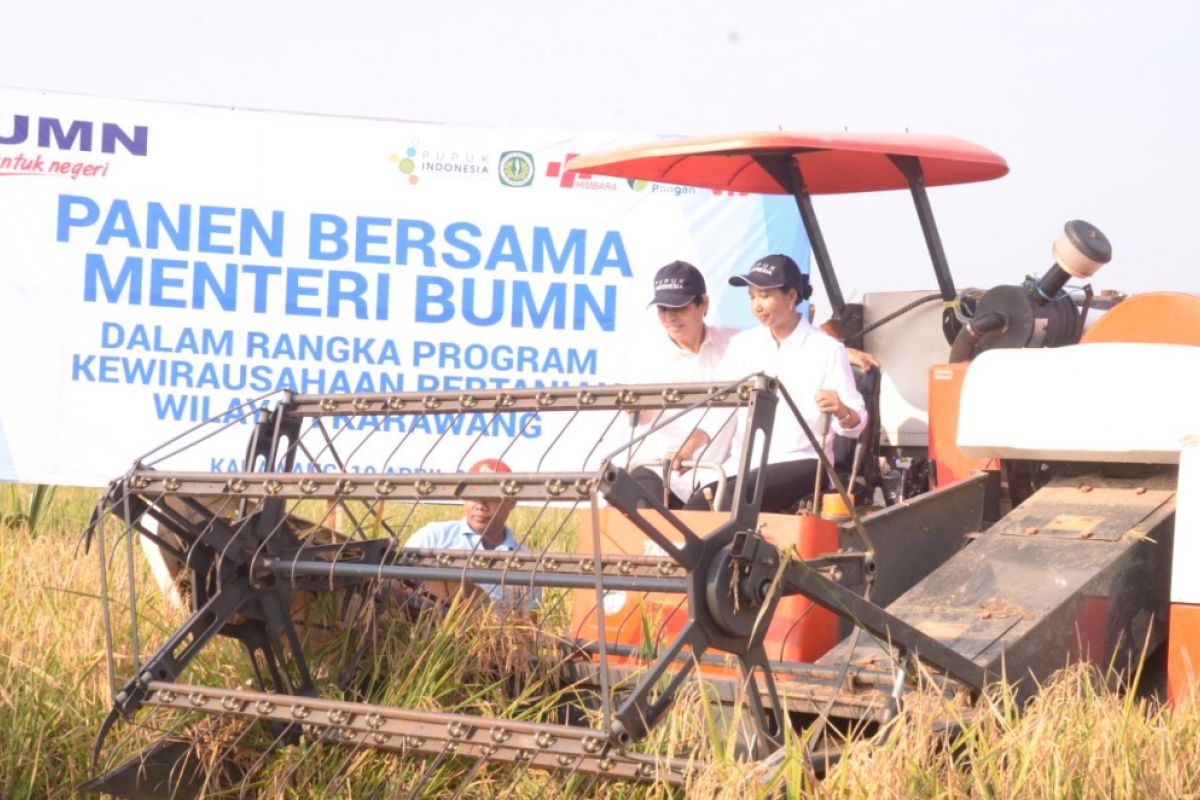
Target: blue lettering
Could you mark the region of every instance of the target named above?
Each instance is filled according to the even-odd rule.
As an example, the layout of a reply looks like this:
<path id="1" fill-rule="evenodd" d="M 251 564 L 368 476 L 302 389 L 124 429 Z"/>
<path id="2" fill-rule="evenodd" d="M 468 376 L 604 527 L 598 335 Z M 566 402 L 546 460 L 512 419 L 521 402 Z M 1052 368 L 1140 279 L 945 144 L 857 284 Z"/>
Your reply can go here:
<path id="1" fill-rule="evenodd" d="M 84 297 L 85 302 L 96 302 L 98 284 L 102 287 L 106 300 L 111 303 L 119 302 L 124 288 L 128 285 L 128 297 L 127 302 L 131 305 L 139 305 L 141 301 L 142 257 L 132 256 L 126 257 L 115 282 L 111 278 L 104 258 L 102 254 L 88 253 L 85 262 Z"/>
<path id="2" fill-rule="evenodd" d="M 334 215 L 314 213 L 310 215 L 309 236 L 309 260 L 335 261 L 343 259 L 349 250 L 345 238 L 348 227 L 346 221 L 341 217 Z M 331 249 L 326 249 L 325 243 L 331 243 Z"/>
<path id="3" fill-rule="evenodd" d="M 613 230 L 606 232 L 590 274 L 594 276 L 600 274 L 604 269 L 615 268 L 625 277 L 632 277 L 632 272 L 624 244 L 619 231 Z"/>
<path id="4" fill-rule="evenodd" d="M 527 272 L 527 266 L 514 228 L 510 225 L 503 225 L 499 230 L 488 257 L 485 269 L 494 270 L 500 262 L 511 262 L 518 272 Z"/>
<path id="5" fill-rule="evenodd" d="M 95 223 L 99 218 L 99 207 L 93 200 L 85 197 L 66 195 L 60 195 L 58 205 L 57 242 L 68 242 L 70 237 L 69 230 L 73 227 L 86 227 Z M 82 216 L 76 216 L 72 210 L 77 208 L 82 208 Z M 0 139 L 0 143 L 8 143 L 4 140 Z"/>
<path id="6" fill-rule="evenodd" d="M 335 270 L 329 273 L 329 287 L 327 303 L 327 317 L 338 317 L 340 304 L 344 300 L 353 304 L 356 319 L 368 319 L 367 303 L 364 296 L 368 288 L 367 280 L 359 273 Z M 352 289 L 342 289 L 343 282 L 351 283 Z"/>
<path id="7" fill-rule="evenodd" d="M 148 151 L 148 127 L 137 125 L 133 128 L 134 132 L 131 136 L 118 126 L 112 123 L 102 123 L 101 130 L 101 148 L 102 152 L 111 154 L 116 152 L 116 144 L 120 144 L 130 154 L 138 156 L 146 156 Z"/>
<path id="8" fill-rule="evenodd" d="M 29 122 L 29 117 L 25 115 L 13 115 L 13 131 L 11 135 L 7 136 L 0 136 L 0 144 L 19 144 L 24 142 L 28 138 Z"/>
<path id="9" fill-rule="evenodd" d="M 199 218 L 197 251 L 205 253 L 230 254 L 234 253 L 233 245 L 223 244 L 217 244 L 212 241 L 214 236 L 224 236 L 232 233 L 232 227 L 215 221 L 213 217 L 231 217 L 236 213 L 234 208 L 229 207 L 201 206 L 199 210 Z"/>
<path id="10" fill-rule="evenodd" d="M 38 118 L 38 147 L 54 147 L 67 150 L 71 150 L 77 137 L 80 141 L 80 149 L 89 152 L 92 148 L 92 122 L 74 121 L 64 133 L 60 120 L 53 118 Z M 54 143 L 50 143 L 53 137 Z"/>
<path id="11" fill-rule="evenodd" d="M 464 256 L 458 256 L 449 252 L 443 253 L 443 261 L 449 266 L 457 268 L 472 268 L 479 264 L 481 254 L 479 248 L 472 242 L 461 239 L 460 234 L 478 238 L 481 234 L 480 228 L 468 222 L 454 222 L 447 226 L 445 233 L 446 244 L 462 252 Z"/>
<path id="12" fill-rule="evenodd" d="M 416 294 L 416 314 L 414 318 L 416 322 L 442 323 L 452 320 L 454 313 L 454 307 L 450 301 L 454 293 L 454 286 L 449 280 L 439 277 L 422 275 L 417 277 Z"/>
<path id="13" fill-rule="evenodd" d="M 266 313 L 268 276 L 279 275 L 282 271 L 280 267 L 263 265 L 243 264 L 242 271 L 254 277 L 254 301 L 253 312 L 258 313 Z M 290 296 L 287 302 L 291 302 Z"/>
<path id="14" fill-rule="evenodd" d="M 423 254 L 423 262 L 425 266 L 435 266 L 432 244 L 435 234 L 433 227 L 426 221 L 397 219 L 396 224 L 397 230 L 396 265 L 407 265 L 409 250 L 415 247 L 421 250 Z M 420 236 L 413 238 L 414 229 Z"/>
<path id="15" fill-rule="evenodd" d="M 536 304 L 531 286 L 528 281 L 513 281 L 513 308 L 512 323 L 514 327 L 525 327 L 525 312 L 528 311 L 532 327 L 539 328 L 543 327 L 549 317 L 553 316 L 552 326 L 556 330 L 564 330 L 566 322 L 566 284 L 556 283 L 550 286 L 540 307 Z"/>
<path id="16" fill-rule="evenodd" d="M 160 231 L 165 231 L 174 248 L 179 251 L 189 250 L 191 214 L 191 205 L 180 205 L 177 221 L 173 223 L 163 206 L 156 202 L 150 202 L 147 207 L 147 221 L 146 244 L 147 248 L 158 249 Z"/>
<path id="17" fill-rule="evenodd" d="M 166 270 L 184 270 L 188 269 L 188 263 L 184 261 L 161 259 L 151 259 L 149 305 L 156 306 L 178 308 L 186 308 L 186 300 L 166 297 L 163 293 L 164 289 L 182 288 L 184 284 L 183 278 L 172 278 L 165 275 Z"/>
<path id="18" fill-rule="evenodd" d="M 113 201 L 109 209 L 97 238 L 96 243 L 100 245 L 108 245 L 113 237 L 124 239 L 130 247 L 141 248 L 141 242 L 127 201 L 119 199 Z"/>
<path id="19" fill-rule="evenodd" d="M 287 271 L 286 280 L 286 298 L 285 313 L 292 315 L 313 316 L 321 316 L 318 308 L 307 308 L 299 305 L 299 298 L 303 296 L 318 296 L 319 290 L 314 287 L 302 287 L 299 282 L 304 278 L 319 278 L 322 274 L 320 270 L 308 268 L 292 268 Z"/>
<path id="20" fill-rule="evenodd" d="M 492 281 L 492 301 L 490 313 L 486 317 L 476 314 L 476 304 L 478 295 L 475 289 L 475 280 L 467 277 L 463 282 L 463 303 L 462 307 L 463 317 L 471 324 L 481 326 L 489 326 L 497 324 L 502 318 L 505 310 L 505 283 L 501 281 Z"/>
<path id="21" fill-rule="evenodd" d="M 204 309 L 206 305 L 206 297 L 210 293 L 222 310 L 231 311 L 236 310 L 237 278 L 237 265 L 233 263 L 227 263 L 225 267 L 224 286 L 220 285 L 214 272 L 206 262 L 196 261 L 194 265 L 194 281 L 192 289 L 192 307 L 198 309 Z"/>
<path id="22" fill-rule="evenodd" d="M 588 310 L 599 325 L 601 330 L 612 332 L 615 328 L 616 306 L 616 287 L 612 285 L 604 286 L 604 303 L 602 308 L 598 303 L 591 287 L 583 284 L 579 284 L 575 287 L 574 302 L 574 330 L 586 330 Z"/>
<path id="23" fill-rule="evenodd" d="M 373 234 L 368 231 L 371 226 L 389 226 L 389 220 L 385 218 L 371 217 L 357 217 L 356 221 L 355 240 L 355 260 L 359 263 L 369 263 L 384 264 L 388 263 L 387 255 L 367 253 L 368 245 L 386 245 L 387 239 L 386 234 Z"/>
<path id="24" fill-rule="evenodd" d="M 584 275 L 584 256 L 586 245 L 586 231 L 581 229 L 572 229 L 568 234 L 567 239 L 561 251 L 556 251 L 552 231 L 544 227 L 534 227 L 533 232 L 533 272 L 538 273 L 543 272 L 544 263 L 548 261 L 554 274 L 560 274 L 566 270 L 569 261 L 573 263 L 572 272 L 577 275 Z"/>

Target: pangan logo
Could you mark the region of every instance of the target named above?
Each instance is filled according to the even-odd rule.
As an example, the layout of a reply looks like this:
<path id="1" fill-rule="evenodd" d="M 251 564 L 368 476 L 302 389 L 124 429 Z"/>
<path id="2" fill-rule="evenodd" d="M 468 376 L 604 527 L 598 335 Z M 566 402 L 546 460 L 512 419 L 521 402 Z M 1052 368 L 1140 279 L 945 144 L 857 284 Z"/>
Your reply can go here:
<path id="1" fill-rule="evenodd" d="M 511 187 L 525 187 L 531 185 L 533 181 L 535 168 L 532 154 L 524 151 L 506 151 L 499 156 L 499 179 L 503 185 Z"/>

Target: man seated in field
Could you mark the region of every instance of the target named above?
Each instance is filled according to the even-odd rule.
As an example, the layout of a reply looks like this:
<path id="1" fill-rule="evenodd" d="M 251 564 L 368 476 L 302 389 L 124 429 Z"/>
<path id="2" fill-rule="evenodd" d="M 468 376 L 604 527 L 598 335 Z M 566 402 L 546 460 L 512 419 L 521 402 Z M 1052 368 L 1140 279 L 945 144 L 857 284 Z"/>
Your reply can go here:
<path id="1" fill-rule="evenodd" d="M 406 549 L 439 549 L 462 550 L 526 551 L 506 523 L 515 506 L 515 501 L 484 497 L 466 497 L 464 501 L 465 516 L 461 519 L 445 522 L 431 522 L 416 531 L 405 544 Z M 503 613 L 516 609 L 534 610 L 540 599 L 540 590 L 526 585 L 505 583 L 500 585 L 488 584 L 480 586 Z M 501 461 L 487 458 L 472 465 L 469 473 L 508 473 L 512 470 Z"/>

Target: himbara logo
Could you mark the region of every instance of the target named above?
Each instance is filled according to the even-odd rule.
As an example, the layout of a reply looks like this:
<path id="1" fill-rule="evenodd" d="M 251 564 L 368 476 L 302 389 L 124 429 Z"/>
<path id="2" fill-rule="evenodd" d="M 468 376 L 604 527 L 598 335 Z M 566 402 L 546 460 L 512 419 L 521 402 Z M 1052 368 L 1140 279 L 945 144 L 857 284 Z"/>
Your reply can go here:
<path id="1" fill-rule="evenodd" d="M 92 152 L 98 147 L 101 154 L 118 155 L 118 148 L 131 155 L 145 157 L 148 152 L 148 126 L 134 125 L 130 131 L 114 123 L 79 120 L 64 121 L 54 117 L 31 117 L 27 115 L 14 114 L 7 120 L 0 116 L 0 146 L 28 146 L 52 150 Z M 22 152 L 9 156 L 6 151 L 0 149 L 0 175 L 51 175 L 68 176 L 74 179 L 81 177 L 106 177 L 110 166 L 109 161 L 87 160 L 78 161 L 52 157 L 46 158 L 43 154 Z"/>
<path id="2" fill-rule="evenodd" d="M 591 174 L 565 171 L 565 165 L 579 154 L 569 153 L 562 160 L 548 162 L 545 176 L 551 178 L 558 178 L 558 184 L 560 188 L 568 188 L 607 191 L 615 191 L 619 185 L 615 180 L 604 178 L 593 178 Z"/>

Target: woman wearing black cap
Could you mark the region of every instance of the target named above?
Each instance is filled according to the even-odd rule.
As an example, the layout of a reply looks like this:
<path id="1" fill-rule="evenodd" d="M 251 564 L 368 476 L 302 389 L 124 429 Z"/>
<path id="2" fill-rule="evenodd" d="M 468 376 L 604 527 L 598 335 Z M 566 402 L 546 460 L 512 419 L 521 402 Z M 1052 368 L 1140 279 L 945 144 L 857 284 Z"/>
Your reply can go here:
<path id="1" fill-rule="evenodd" d="M 729 278 L 730 285 L 748 287 L 751 310 L 761 325 L 733 336 L 719 366 L 718 377 L 731 380 L 759 371 L 776 377 L 788 391 L 811 430 L 820 432 L 822 414 L 829 414 L 836 434 L 856 438 L 865 427 L 866 411 L 844 347 L 805 320 L 796 307 L 811 293 L 808 281 L 791 258 L 778 253 L 758 260 L 746 274 Z M 786 511 L 814 489 L 818 456 L 787 404 L 781 401 L 777 408 L 765 469 L 750 472 L 750 481 L 763 483 L 762 511 L 773 512 Z M 688 499 L 687 509 L 728 508 L 735 479 L 727 481 L 726 497 L 711 499 L 716 483 L 702 488 Z M 726 470 L 736 470 L 744 433 L 744 420 L 739 420 Z M 713 437 L 723 421 L 712 414 L 713 420 L 704 426 L 707 434 Z M 832 442 L 824 442 L 826 453 L 832 459 Z M 751 463 L 759 463 L 760 454 L 757 450 Z"/>

